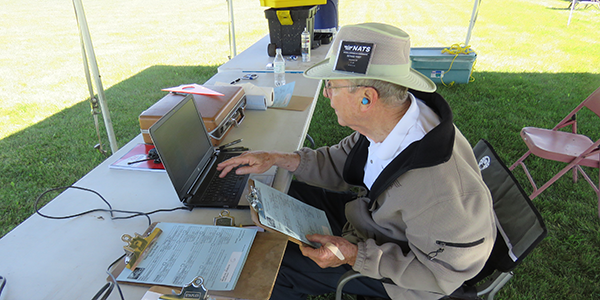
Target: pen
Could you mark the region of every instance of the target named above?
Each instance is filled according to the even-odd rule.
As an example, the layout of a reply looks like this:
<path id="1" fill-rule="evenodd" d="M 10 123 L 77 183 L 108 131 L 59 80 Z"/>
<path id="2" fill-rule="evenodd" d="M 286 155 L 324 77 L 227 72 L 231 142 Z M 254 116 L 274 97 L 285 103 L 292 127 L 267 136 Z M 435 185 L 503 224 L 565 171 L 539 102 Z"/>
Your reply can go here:
<path id="1" fill-rule="evenodd" d="M 155 158 L 148 158 L 139 160 L 133 161 L 131 161 L 127 163 L 129 165 L 141 162 L 148 161 L 153 159 Z"/>
<path id="2" fill-rule="evenodd" d="M 251 149 L 244 147 L 234 147 L 232 148 L 228 148 L 222 149 L 219 151 L 224 152 L 230 152 L 243 151 L 247 151 Z"/>
<path id="3" fill-rule="evenodd" d="M 241 72 L 248 73 L 272 73 L 275 71 L 269 70 L 258 70 L 256 71 L 243 71 Z M 286 69 L 285 73 L 298 74 L 302 74 L 305 72 L 303 71 L 287 71 Z"/>
<path id="4" fill-rule="evenodd" d="M 220 146 L 219 149 L 223 149 L 225 148 L 239 143 L 242 142 L 243 139 L 239 139 L 235 140 L 231 142 Z"/>

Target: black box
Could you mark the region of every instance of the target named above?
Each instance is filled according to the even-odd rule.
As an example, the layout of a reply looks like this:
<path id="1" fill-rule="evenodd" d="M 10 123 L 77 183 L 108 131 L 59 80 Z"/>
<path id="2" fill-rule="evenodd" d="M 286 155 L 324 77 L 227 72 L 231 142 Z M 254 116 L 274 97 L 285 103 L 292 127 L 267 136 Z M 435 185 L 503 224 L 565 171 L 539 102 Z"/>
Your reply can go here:
<path id="1" fill-rule="evenodd" d="M 282 48 L 282 55 L 301 55 L 301 34 L 305 28 L 309 31 L 311 38 L 311 49 L 319 47 L 320 43 L 314 41 L 314 17 L 317 10 L 317 6 L 303 6 L 301 7 L 277 8 L 272 8 L 265 10 L 265 16 L 268 20 L 269 25 L 270 43 L 268 47 L 268 53 L 271 57 L 275 56 L 275 48 Z M 294 24 L 288 25 L 285 23 L 292 23 Z"/>

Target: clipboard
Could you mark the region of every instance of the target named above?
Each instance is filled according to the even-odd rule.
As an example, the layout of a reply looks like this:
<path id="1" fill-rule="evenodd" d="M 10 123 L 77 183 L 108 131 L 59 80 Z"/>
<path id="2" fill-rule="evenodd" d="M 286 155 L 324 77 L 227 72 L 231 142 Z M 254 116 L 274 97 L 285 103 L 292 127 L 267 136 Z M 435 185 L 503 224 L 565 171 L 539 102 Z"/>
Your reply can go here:
<path id="1" fill-rule="evenodd" d="M 253 243 L 236 285 L 234 289 L 230 291 L 208 291 L 209 295 L 228 298 L 242 299 L 263 300 L 269 299 L 279 270 L 288 241 L 287 236 L 279 233 L 269 232 L 257 232 Z M 178 291 L 181 290 L 170 286 L 155 286 L 125 282 L 120 284 L 143 286 L 151 287 L 151 290 L 165 294 L 171 294 L 172 290 Z M 111 273 L 116 279 L 126 267 L 126 263 L 123 258 L 115 267 Z M 158 223 L 154 223 L 140 236 L 145 237 L 150 235 Z M 106 280 L 112 281 L 110 277 Z"/>
<path id="2" fill-rule="evenodd" d="M 261 182 L 250 179 L 248 182 L 249 193 L 246 197 L 250 204 L 251 217 L 254 224 L 270 232 L 275 232 L 286 235 L 289 240 L 299 245 L 307 245 L 316 248 L 320 248 L 319 244 L 308 241 L 304 236 L 308 234 L 316 234 L 331 235 L 332 231 L 324 211 L 304 203 Z M 277 203 L 278 207 L 270 205 L 270 203 Z"/>

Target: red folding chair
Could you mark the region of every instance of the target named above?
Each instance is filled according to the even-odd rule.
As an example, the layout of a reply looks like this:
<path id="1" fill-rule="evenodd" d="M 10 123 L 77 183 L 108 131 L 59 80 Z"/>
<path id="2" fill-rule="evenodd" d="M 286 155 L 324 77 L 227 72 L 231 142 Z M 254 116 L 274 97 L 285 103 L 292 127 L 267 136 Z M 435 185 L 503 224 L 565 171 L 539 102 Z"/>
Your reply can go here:
<path id="1" fill-rule="evenodd" d="M 521 136 L 529 150 L 508 169 L 512 170 L 519 165 L 523 168 L 533 188 L 533 193 L 529 196 L 532 200 L 563 175 L 572 169 L 573 171 L 573 181 L 576 183 L 579 172 L 593 188 L 598 197 L 598 213 L 600 217 L 600 195 L 599 184 L 594 183 L 582 168 L 582 166 L 600 169 L 600 140 L 595 141 L 584 135 L 577 133 L 577 121 L 576 114 L 584 107 L 586 107 L 600 117 L 600 87 L 581 103 L 551 130 L 532 127 L 526 127 L 522 129 Z M 539 188 L 537 186 L 526 166 L 524 160 L 531 154 L 545 159 L 567 163 L 568 165 L 555 175 L 548 181 Z M 571 126 L 571 131 L 559 131 L 560 128 Z"/>

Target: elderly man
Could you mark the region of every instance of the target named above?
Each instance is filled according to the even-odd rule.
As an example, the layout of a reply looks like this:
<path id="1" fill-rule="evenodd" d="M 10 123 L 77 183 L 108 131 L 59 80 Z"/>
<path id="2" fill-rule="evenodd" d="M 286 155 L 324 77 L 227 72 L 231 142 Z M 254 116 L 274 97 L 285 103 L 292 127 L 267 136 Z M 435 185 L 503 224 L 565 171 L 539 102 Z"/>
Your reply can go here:
<path id="1" fill-rule="evenodd" d="M 465 281 L 475 276 L 482 268 L 491 252 L 497 234 L 491 196 L 482 179 L 470 145 L 453 123 L 451 110 L 447 102 L 437 93 L 433 82 L 410 67 L 410 43 L 408 34 L 396 27 L 375 23 L 342 26 L 333 43 L 329 57 L 306 70 L 305 77 L 325 80 L 323 95 L 330 99 L 340 124 L 356 131 L 335 145 L 314 150 L 305 148 L 293 153 L 265 152 L 249 152 L 220 164 L 223 175 L 239 166 L 237 173 L 261 173 L 275 165 L 290 171 L 303 183 L 293 182 L 289 194 L 326 211 L 334 232 L 334 236 L 312 235 L 307 239 L 325 245 L 329 243 L 336 246 L 319 248 L 288 246 L 271 299 L 305 299 L 307 295 L 323 294 L 334 291 L 339 277 L 350 268 L 367 276 L 347 284 L 349 292 L 369 296 L 396 299 L 438 299 L 453 292 Z M 347 193 L 353 187 L 360 187 L 359 193 Z"/>

